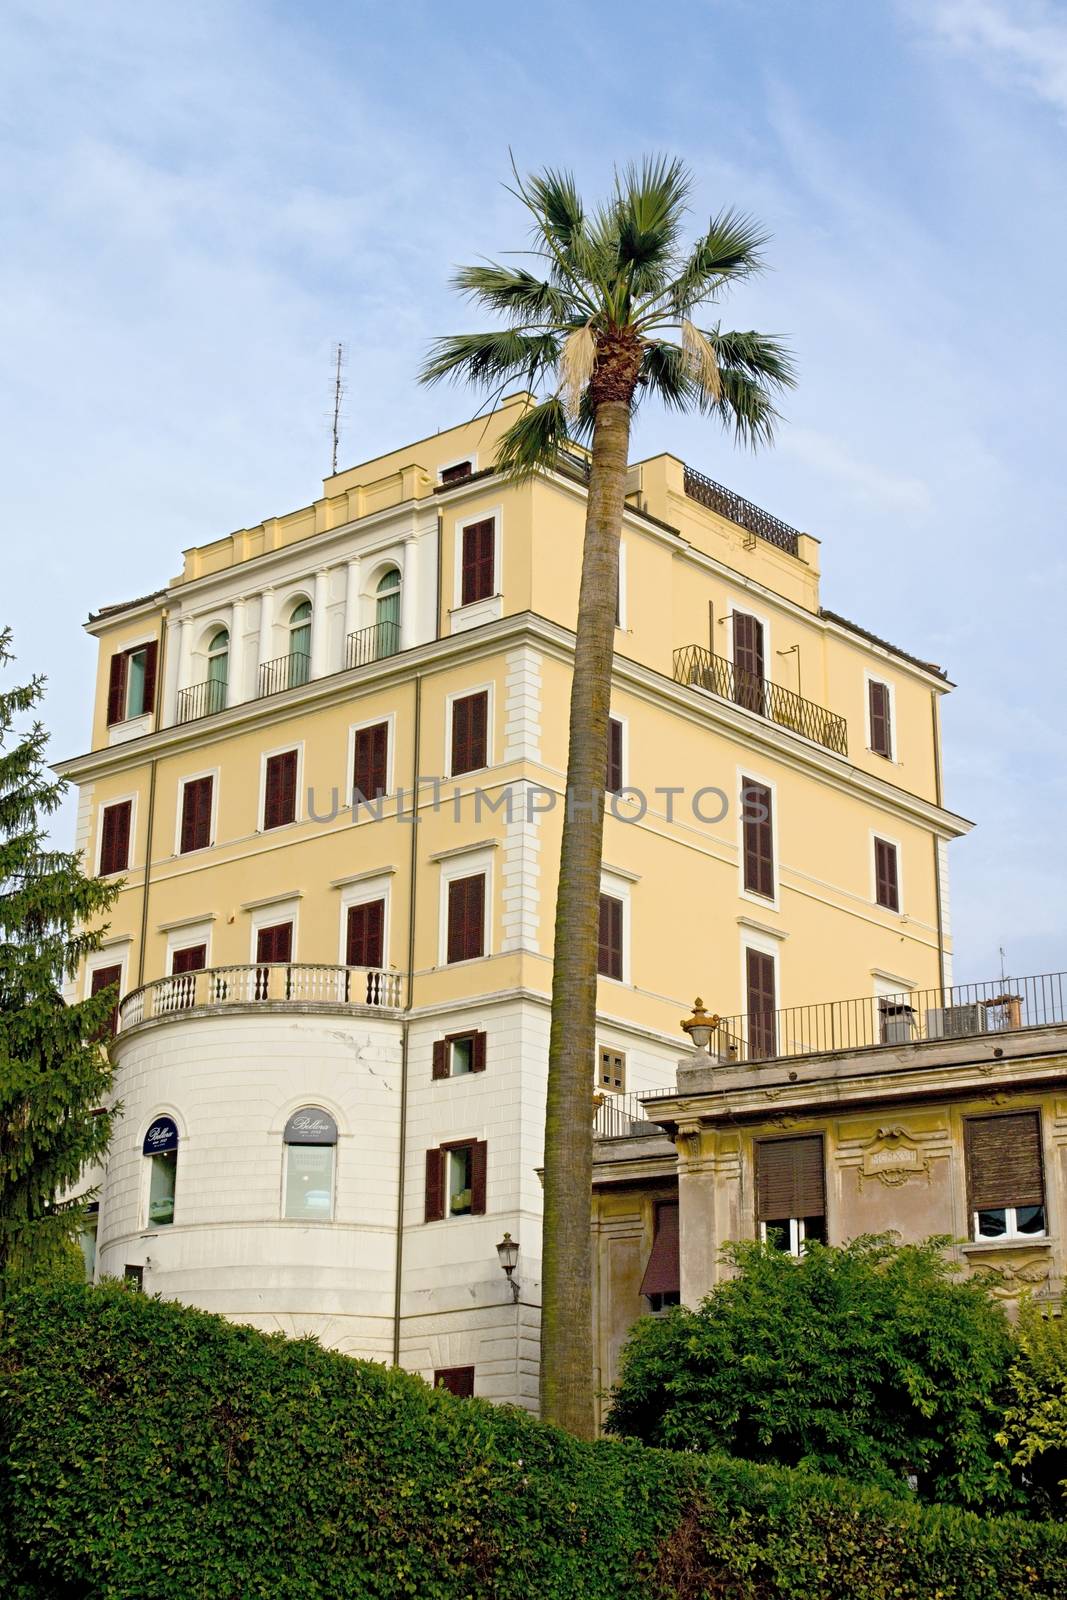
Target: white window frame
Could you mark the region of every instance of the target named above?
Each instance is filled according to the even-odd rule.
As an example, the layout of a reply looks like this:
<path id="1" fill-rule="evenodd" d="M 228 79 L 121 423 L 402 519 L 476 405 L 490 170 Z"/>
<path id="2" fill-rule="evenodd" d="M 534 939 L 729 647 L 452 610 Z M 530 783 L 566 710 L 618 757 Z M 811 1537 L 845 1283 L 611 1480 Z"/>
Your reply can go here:
<path id="1" fill-rule="evenodd" d="M 131 802 L 129 845 L 129 856 L 126 866 L 106 875 L 111 879 L 136 869 L 136 856 L 138 795 L 135 791 L 124 795 L 112 796 L 99 802 L 97 809 L 95 854 L 96 868 L 96 876 L 104 876 L 101 869 L 103 837 L 103 821 L 104 811 L 109 808 Z"/>
<path id="2" fill-rule="evenodd" d="M 83 977 L 83 1000 L 91 998 L 92 977 L 95 971 L 118 965 L 121 969 L 117 1004 L 121 1003 L 127 992 L 127 980 L 132 938 L 127 936 L 109 945 L 105 945 L 87 957 Z"/>
<path id="3" fill-rule="evenodd" d="M 488 681 L 464 687 L 446 695 L 445 716 L 445 745 L 443 766 L 446 778 L 462 781 L 473 778 L 475 774 L 491 770 L 495 764 L 495 682 Z M 451 769 L 453 742 L 453 715 L 454 705 L 457 700 L 465 699 L 487 691 L 486 730 L 486 761 L 484 766 L 456 774 Z"/>
<path id="4" fill-rule="evenodd" d="M 174 853 L 175 858 L 200 854 L 203 850 L 213 848 L 217 842 L 217 818 L 220 776 L 220 767 L 215 767 L 190 774 L 184 774 L 178 779 L 175 824 Z M 186 785 L 203 778 L 212 778 L 212 793 L 210 827 L 210 836 L 208 845 L 186 852 L 181 851 L 182 818 L 184 805 L 184 794 Z"/>
<path id="5" fill-rule="evenodd" d="M 443 463 L 437 469 L 437 483 L 442 484 L 444 472 L 469 461 L 471 467 L 471 477 L 479 471 L 477 451 L 470 451 Z M 467 480 L 459 479 L 453 484 L 448 484 L 447 489 L 458 488 Z"/>
<path id="6" fill-rule="evenodd" d="M 870 900 L 874 909 L 890 916 L 905 916 L 905 897 L 903 866 L 903 851 L 901 843 L 898 839 L 881 829 L 871 828 L 869 832 L 869 848 Z M 898 905 L 896 911 L 882 905 L 877 901 L 877 884 L 876 839 L 893 847 L 896 853 L 896 866 Z"/>
<path id="7" fill-rule="evenodd" d="M 453 538 L 453 601 L 449 616 L 451 633 L 460 632 L 499 618 L 503 613 L 503 508 L 499 504 L 455 520 Z M 462 563 L 463 535 L 466 528 L 490 518 L 494 520 L 494 588 L 492 594 L 464 605 L 462 601 Z"/>
<path id="8" fill-rule="evenodd" d="M 972 1243 L 991 1245 L 1010 1242 L 1024 1242 L 1044 1239 L 1049 1236 L 1049 1220 L 1047 1198 L 1042 1205 L 1045 1216 L 1045 1227 L 1039 1232 L 1020 1233 L 1017 1226 L 1017 1213 L 1020 1207 L 1013 1206 L 984 1208 L 988 1211 L 1003 1211 L 1005 1216 L 1005 1233 L 995 1236 L 983 1235 L 978 1232 L 979 1211 L 974 1211 L 971 1216 L 972 1228 Z"/>
<path id="9" fill-rule="evenodd" d="M 386 796 L 392 796 L 395 792 L 394 772 L 396 713 L 391 711 L 382 715 L 371 716 L 349 725 L 347 739 L 346 788 L 344 798 L 343 809 L 351 809 L 354 792 L 354 755 L 356 736 L 360 731 L 385 723 L 387 728 Z M 375 803 L 373 797 L 369 797 L 371 806 Z"/>
<path id="10" fill-rule="evenodd" d="M 622 902 L 622 977 L 617 979 L 597 972 L 597 982 L 627 986 L 632 986 L 632 908 L 631 895 L 632 881 L 608 869 L 601 869 L 599 894 Z"/>
<path id="11" fill-rule="evenodd" d="M 798 1259 L 802 1256 L 805 1244 L 804 1223 L 804 1218 L 790 1218 L 788 1219 L 789 1233 L 788 1252 L 793 1258 Z M 760 1241 L 766 1245 L 768 1224 L 762 1221 L 759 1226 L 760 1230 Z M 826 1219 L 824 1214 L 824 1225 Z"/>
<path id="12" fill-rule="evenodd" d="M 878 754 L 880 760 L 886 760 L 893 764 L 898 764 L 897 745 L 897 721 L 895 697 L 895 684 L 890 680 L 865 668 L 864 677 L 864 715 L 865 741 L 867 752 L 871 754 Z M 890 751 L 888 757 L 873 751 L 872 741 L 871 714 L 869 686 L 873 682 L 883 685 L 888 690 L 890 728 Z"/>
<path id="13" fill-rule="evenodd" d="M 780 865 L 778 789 L 776 781 L 760 773 L 751 766 L 736 765 L 735 792 L 738 817 L 737 823 L 738 895 L 742 899 L 767 910 L 780 911 Z M 744 827 L 742 793 L 742 782 L 746 777 L 770 791 L 771 800 L 773 896 L 767 897 L 746 888 L 744 872 Z"/>
<path id="14" fill-rule="evenodd" d="M 493 956 L 494 890 L 493 849 L 474 844 L 469 850 L 465 849 L 440 861 L 438 966 L 450 970 Z M 448 885 L 455 880 L 480 875 L 485 876 L 483 938 L 483 952 L 481 956 L 467 958 L 460 962 L 449 962 L 447 958 L 448 910 Z"/>
<path id="15" fill-rule="evenodd" d="M 391 928 L 391 874 L 384 873 L 362 878 L 341 887 L 340 894 L 338 945 L 338 965 L 346 966 L 348 912 L 352 907 L 380 900 L 384 901 L 383 926 L 383 970 L 391 970 L 389 959 Z"/>
<path id="16" fill-rule="evenodd" d="M 616 792 L 619 797 L 623 796 L 629 786 L 630 770 L 629 718 L 613 710 L 609 710 L 609 720 L 619 723 L 621 727 L 621 761 L 622 769 L 620 790 Z M 610 795 L 608 801 L 608 814 L 611 814 Z"/>
<path id="17" fill-rule="evenodd" d="M 169 930 L 167 934 L 166 961 L 166 970 L 168 975 L 172 975 L 172 964 L 174 955 L 180 951 L 201 945 L 205 945 L 205 969 L 211 967 L 213 919 L 206 918 L 202 921 L 186 923 L 179 927 Z"/>
<path id="18" fill-rule="evenodd" d="M 743 1020 L 745 1043 L 748 1047 L 748 990 L 747 953 L 749 949 L 770 956 L 774 963 L 774 992 L 775 1004 L 773 1009 L 776 1015 L 782 1010 L 781 971 L 780 949 L 786 935 L 782 934 L 763 933 L 743 923 L 741 930 L 739 964 L 739 991 L 741 1002 L 739 1014 Z"/>
<path id="19" fill-rule="evenodd" d="M 279 1210 L 279 1219 L 282 1223 L 298 1226 L 328 1226 L 334 1223 L 337 1215 L 338 1157 L 340 1130 L 338 1125 L 338 1140 L 324 1148 L 332 1150 L 330 1193 L 330 1210 L 328 1216 L 315 1218 L 307 1216 L 294 1217 L 287 1214 L 286 1205 L 288 1168 L 291 1149 L 321 1148 L 325 1146 L 310 1146 L 303 1144 L 292 1144 L 284 1139 L 284 1127 L 281 1139 L 283 1150 L 281 1169 L 281 1186 Z M 301 1101 L 293 1110 L 300 1110 L 308 1101 Z"/>
<path id="20" fill-rule="evenodd" d="M 295 827 L 306 820 L 302 803 L 304 763 L 304 740 L 291 740 L 271 749 L 260 752 L 258 807 L 255 834 L 260 837 L 281 835 L 286 827 Z M 265 817 L 266 769 L 269 758 L 293 751 L 297 751 L 297 765 L 295 814 L 292 822 L 268 829 L 264 827 Z"/>
<path id="21" fill-rule="evenodd" d="M 257 904 L 250 912 L 249 965 L 256 965 L 256 947 L 259 929 L 286 922 L 292 923 L 292 934 L 290 964 L 294 965 L 298 963 L 299 915 L 299 896 L 280 896 L 278 900 Z"/>

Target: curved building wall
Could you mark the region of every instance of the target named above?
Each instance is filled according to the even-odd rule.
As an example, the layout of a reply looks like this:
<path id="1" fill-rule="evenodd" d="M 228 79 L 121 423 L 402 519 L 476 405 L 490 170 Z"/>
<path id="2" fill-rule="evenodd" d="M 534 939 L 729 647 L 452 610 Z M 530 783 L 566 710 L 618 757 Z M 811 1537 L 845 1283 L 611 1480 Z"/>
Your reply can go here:
<path id="1" fill-rule="evenodd" d="M 97 1274 L 121 1276 L 127 1266 L 142 1266 L 144 1288 L 270 1331 L 314 1336 L 349 1354 L 391 1357 L 401 1096 L 401 1025 L 396 1019 L 300 1008 L 250 1005 L 169 1017 L 119 1034 L 112 1047 L 117 1066 L 116 1095 L 124 1107 L 114 1133 L 101 1194 Z M 284 1130 L 288 1117 L 302 1105 L 321 1105 L 338 1123 L 332 1220 L 288 1220 L 283 1216 Z M 180 1134 L 172 1225 L 147 1226 L 148 1160 L 142 1153 L 144 1135 L 154 1118 L 172 1116 Z"/>

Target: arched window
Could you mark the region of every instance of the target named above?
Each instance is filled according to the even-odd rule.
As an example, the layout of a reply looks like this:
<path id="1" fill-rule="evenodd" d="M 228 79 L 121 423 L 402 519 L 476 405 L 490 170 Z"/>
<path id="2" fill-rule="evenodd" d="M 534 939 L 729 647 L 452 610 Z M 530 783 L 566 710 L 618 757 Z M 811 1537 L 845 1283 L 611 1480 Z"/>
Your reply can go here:
<path id="1" fill-rule="evenodd" d="M 285 1154 L 284 1217 L 288 1219 L 328 1221 L 333 1217 L 334 1159 L 337 1136 L 336 1123 L 330 1114 L 319 1107 L 307 1106 L 298 1110 L 289 1118 L 284 1131 Z"/>
<path id="2" fill-rule="evenodd" d="M 147 1226 L 153 1228 L 172 1225 L 174 1218 L 179 1135 L 175 1122 L 169 1116 L 161 1116 L 152 1123 L 146 1132 L 143 1143 L 143 1154 L 149 1165 L 147 1215 Z"/>
<path id="3" fill-rule="evenodd" d="M 229 634 L 226 628 L 216 631 L 209 642 L 207 655 L 208 709 L 209 714 L 213 714 L 225 708 L 227 697 L 229 650 Z"/>
<path id="4" fill-rule="evenodd" d="M 393 566 L 384 573 L 377 584 L 376 597 L 375 660 L 395 654 L 400 649 L 400 598 L 401 576 L 399 569 Z"/>
<path id="5" fill-rule="evenodd" d="M 289 662 L 288 687 L 306 684 L 310 679 L 312 612 L 311 601 L 304 600 L 298 603 L 292 611 L 289 624 Z"/>

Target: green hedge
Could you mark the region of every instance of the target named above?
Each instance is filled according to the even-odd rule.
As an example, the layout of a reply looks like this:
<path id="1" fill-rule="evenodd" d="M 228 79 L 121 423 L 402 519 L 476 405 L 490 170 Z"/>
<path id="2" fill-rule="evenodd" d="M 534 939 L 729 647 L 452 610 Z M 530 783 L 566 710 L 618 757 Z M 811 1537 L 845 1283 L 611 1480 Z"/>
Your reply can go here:
<path id="1" fill-rule="evenodd" d="M 411 1376 L 245 1328 L 116 1286 L 89 1290 L 72 1286 L 27 1293 L 8 1304 L 0 1335 L 0 1593 L 12 1600 L 154 1600 L 297 1600 L 418 1596 L 420 1600 L 674 1600 L 773 1600 L 920 1600 L 991 1600 L 1067 1596 L 1067 1528 L 916 1505 L 812 1475 L 617 1442 L 582 1445 L 510 1408 L 454 1399 Z"/>

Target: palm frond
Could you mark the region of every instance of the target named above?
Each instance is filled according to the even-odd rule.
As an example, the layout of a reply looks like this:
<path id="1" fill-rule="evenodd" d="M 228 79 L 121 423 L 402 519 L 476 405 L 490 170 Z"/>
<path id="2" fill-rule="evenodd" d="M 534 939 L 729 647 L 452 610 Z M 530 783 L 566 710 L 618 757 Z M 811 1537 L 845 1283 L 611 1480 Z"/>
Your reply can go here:
<path id="1" fill-rule="evenodd" d="M 645 157 L 641 166 L 629 165 L 618 182 L 614 211 L 618 241 L 618 261 L 620 268 L 634 270 L 666 265 L 677 241 L 692 180 L 683 162 L 662 157 Z"/>
<path id="2" fill-rule="evenodd" d="M 697 402 L 687 357 L 681 347 L 668 340 L 647 341 L 643 355 L 640 379 L 643 395 L 654 396 L 670 409 L 685 411 Z"/>
<path id="3" fill-rule="evenodd" d="M 733 369 L 780 390 L 795 388 L 797 380 L 795 364 L 787 347 L 779 339 L 753 331 L 723 331 L 717 326 L 705 331 L 705 335 L 715 352 L 720 369 Z"/>
<path id="4" fill-rule="evenodd" d="M 687 319 L 681 320 L 682 350 L 688 361 L 691 376 L 698 389 L 713 401 L 718 401 L 721 395 L 721 387 L 718 362 L 715 350 L 708 338 Z"/>
<path id="5" fill-rule="evenodd" d="M 772 442 L 775 427 L 780 418 L 766 387 L 746 372 L 733 368 L 720 369 L 721 397 L 715 402 L 702 392 L 697 401 L 700 410 L 707 414 L 717 416 L 724 427 L 733 434 L 736 443 L 752 448 Z"/>
<path id="6" fill-rule="evenodd" d="M 596 339 L 590 326 L 586 324 L 569 334 L 562 347 L 559 363 L 562 396 L 565 409 L 569 417 L 576 418 L 579 414 L 582 396 L 587 389 L 595 367 L 597 354 Z"/>
<path id="7" fill-rule="evenodd" d="M 579 318 L 572 297 L 553 284 L 537 277 L 523 268 L 511 268 L 491 262 L 458 268 L 452 279 L 452 287 L 472 299 L 515 320 L 547 323 L 560 328 Z"/>
<path id="8" fill-rule="evenodd" d="M 535 380 L 546 368 L 555 366 L 559 353 L 559 339 L 552 333 L 523 333 L 511 328 L 483 333 L 440 337 L 431 343 L 429 354 L 419 374 L 419 382 L 430 386 L 442 380 L 464 381 L 479 385 L 510 379 Z"/>
<path id="9" fill-rule="evenodd" d="M 524 411 L 501 438 L 496 459 L 497 469 L 520 481 L 526 480 L 539 469 L 554 466 L 559 453 L 569 442 L 567 418 L 563 402 L 557 394 Z"/>
<path id="10" fill-rule="evenodd" d="M 715 294 L 726 282 L 751 276 L 762 270 L 764 262 L 760 252 L 767 239 L 766 233 L 749 217 L 732 209 L 726 209 L 710 220 L 708 231 L 695 244 L 671 287 L 670 297 L 673 308 L 682 314 Z"/>
<path id="11" fill-rule="evenodd" d="M 542 173 L 531 175 L 524 186 L 519 179 L 519 194 L 534 212 L 556 244 L 568 250 L 584 229 L 584 210 L 573 175 L 569 172 L 547 168 Z"/>

